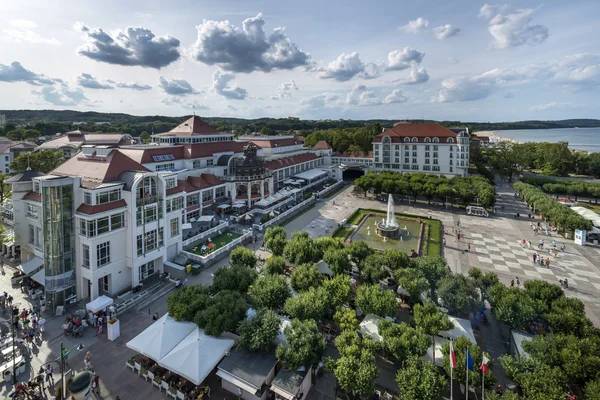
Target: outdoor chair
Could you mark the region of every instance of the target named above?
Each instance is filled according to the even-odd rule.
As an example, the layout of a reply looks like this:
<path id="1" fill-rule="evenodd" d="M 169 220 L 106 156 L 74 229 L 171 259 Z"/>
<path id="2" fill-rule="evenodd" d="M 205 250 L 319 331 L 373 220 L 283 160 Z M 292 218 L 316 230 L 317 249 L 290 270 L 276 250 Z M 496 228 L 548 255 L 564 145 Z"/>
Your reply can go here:
<path id="1" fill-rule="evenodd" d="M 172 399 L 177 399 L 177 394 L 176 392 L 174 393 L 168 390 L 167 391 L 167 397 L 171 396 L 172 397 L 174 398 Z"/>

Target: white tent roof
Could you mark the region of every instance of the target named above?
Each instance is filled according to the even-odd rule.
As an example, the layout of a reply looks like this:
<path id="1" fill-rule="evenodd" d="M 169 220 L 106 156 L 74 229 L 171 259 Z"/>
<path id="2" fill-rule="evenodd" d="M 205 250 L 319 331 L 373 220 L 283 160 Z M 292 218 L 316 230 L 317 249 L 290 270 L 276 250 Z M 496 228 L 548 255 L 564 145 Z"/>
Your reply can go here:
<path id="1" fill-rule="evenodd" d="M 454 324 L 454 328 L 448 331 L 439 332 L 438 336 L 450 340 L 455 340 L 460 337 L 463 336 L 467 337 L 473 344 L 477 344 L 474 335 L 471 323 L 470 321 L 465 319 L 449 316 L 449 320 Z"/>
<path id="2" fill-rule="evenodd" d="M 103 310 L 113 304 L 113 299 L 109 297 L 102 295 L 97 298 L 91 302 L 87 303 L 86 308 L 90 311 L 94 313 Z"/>
<path id="3" fill-rule="evenodd" d="M 433 347 L 429 346 L 425 355 L 420 358 L 426 361 L 433 361 L 437 366 L 442 367 L 443 365 L 443 360 L 442 347 L 445 343 L 449 342 L 449 340 L 442 338 L 438 336 L 434 336 L 435 346 L 435 360 L 433 360 Z"/>
<path id="4" fill-rule="evenodd" d="M 220 209 L 226 209 L 232 207 L 228 204 L 222 204 L 217 207 Z"/>
<path id="5" fill-rule="evenodd" d="M 23 272 L 28 275 L 43 265 L 44 263 L 43 259 L 39 257 L 34 256 L 34 257 L 23 264 L 19 265 L 17 268 Z"/>
<path id="6" fill-rule="evenodd" d="M 213 220 L 214 218 L 214 216 L 212 215 L 202 215 L 204 216 L 200 216 L 197 220 L 197 222 L 209 222 Z"/>
<path id="7" fill-rule="evenodd" d="M 600 215 L 597 214 L 591 210 L 578 206 L 574 206 L 570 208 L 584 218 L 592 222 L 592 224 L 596 227 L 600 227 Z"/>
<path id="8" fill-rule="evenodd" d="M 372 314 L 368 314 L 360 324 L 359 331 L 364 335 L 368 335 L 378 342 L 382 342 L 383 338 L 379 334 L 377 325 L 380 320 L 380 318 Z"/>
<path id="9" fill-rule="evenodd" d="M 231 348 L 234 344 L 234 340 L 223 338 L 216 338 L 205 334 L 203 329 L 196 328 L 178 343 L 168 354 L 158 361 L 160 365 L 186 378 L 198 386 L 220 361 L 223 357 Z"/>
<path id="10" fill-rule="evenodd" d="M 313 168 L 315 169 L 308 170 L 298 174 L 294 175 L 295 178 L 299 178 L 299 180 L 304 180 L 302 179 L 310 180 L 319 177 L 323 175 L 327 175 L 327 171 L 324 170 L 320 168 Z"/>
<path id="11" fill-rule="evenodd" d="M 188 335 L 197 328 L 196 324 L 189 322 L 180 322 L 176 321 L 166 313 L 164 316 L 155 322 L 125 345 L 131 349 L 147 356 L 158 362 L 172 350 Z"/>
<path id="12" fill-rule="evenodd" d="M 282 344 L 286 347 L 290 346 L 287 343 L 286 339 L 285 332 L 284 333 L 286 327 L 291 325 L 291 321 L 287 318 L 283 317 L 280 318 L 281 321 L 278 334 L 277 335 L 275 340 L 277 344 Z"/>
<path id="13" fill-rule="evenodd" d="M 32 276 L 31 275 L 31 279 L 40 284 L 44 286 L 45 286 L 45 270 L 43 267 L 41 270 L 36 273 Z"/>

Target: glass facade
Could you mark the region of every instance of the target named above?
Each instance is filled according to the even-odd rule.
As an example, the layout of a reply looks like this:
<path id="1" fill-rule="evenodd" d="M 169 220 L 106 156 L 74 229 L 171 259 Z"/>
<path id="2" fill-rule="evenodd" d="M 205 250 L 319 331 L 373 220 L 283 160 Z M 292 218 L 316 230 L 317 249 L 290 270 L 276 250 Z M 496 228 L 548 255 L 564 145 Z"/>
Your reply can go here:
<path id="1" fill-rule="evenodd" d="M 75 243 L 73 187 L 71 183 L 63 185 L 56 185 L 56 181 L 48 181 L 54 186 L 42 186 L 43 221 L 44 253 L 46 304 L 49 310 L 55 310 L 57 306 L 64 305 L 66 299 L 76 294 L 75 265 Z"/>

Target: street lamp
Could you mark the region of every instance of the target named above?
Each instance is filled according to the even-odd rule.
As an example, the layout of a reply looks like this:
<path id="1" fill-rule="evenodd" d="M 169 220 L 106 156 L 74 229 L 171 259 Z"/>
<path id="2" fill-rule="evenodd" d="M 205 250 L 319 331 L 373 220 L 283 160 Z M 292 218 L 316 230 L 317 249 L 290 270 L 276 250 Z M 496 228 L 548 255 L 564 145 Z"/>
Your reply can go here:
<path id="1" fill-rule="evenodd" d="M 61 340 L 61 346 L 60 355 L 57 359 L 51 361 L 58 363 L 60 367 L 61 379 L 61 383 L 62 387 L 61 389 L 62 395 L 62 399 L 66 399 L 66 388 L 64 372 L 65 360 L 66 358 L 72 350 L 76 349 L 80 352 L 84 347 L 83 343 L 78 345 L 65 352 L 64 344 Z"/>

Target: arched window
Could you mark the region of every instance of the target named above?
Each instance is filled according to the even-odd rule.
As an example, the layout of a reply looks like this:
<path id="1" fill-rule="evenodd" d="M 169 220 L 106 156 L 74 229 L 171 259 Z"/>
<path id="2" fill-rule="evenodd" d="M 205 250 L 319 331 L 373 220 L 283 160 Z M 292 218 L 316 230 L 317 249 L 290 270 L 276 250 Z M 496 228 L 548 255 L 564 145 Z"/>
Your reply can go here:
<path id="1" fill-rule="evenodd" d="M 413 137 L 412 140 L 413 143 L 417 143 L 418 141 L 419 140 L 415 137 Z"/>
<path id="2" fill-rule="evenodd" d="M 435 143 L 439 143 L 439 138 L 435 137 L 433 139 L 434 144 Z"/>
<path id="3" fill-rule="evenodd" d="M 384 136 L 382 140 L 383 143 L 390 143 L 391 141 L 390 137 L 388 136 Z"/>
<path id="4" fill-rule="evenodd" d="M 450 143 L 454 143 L 454 139 L 450 137 L 450 138 L 447 139 L 447 142 Z"/>
<path id="5" fill-rule="evenodd" d="M 410 138 L 406 137 L 404 138 L 404 142 L 410 142 Z"/>
<path id="6" fill-rule="evenodd" d="M 427 136 L 424 140 L 425 143 L 430 143 L 431 141 L 432 140 L 428 137 Z"/>

